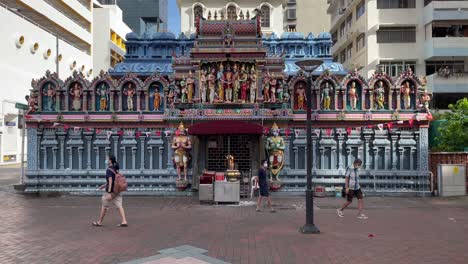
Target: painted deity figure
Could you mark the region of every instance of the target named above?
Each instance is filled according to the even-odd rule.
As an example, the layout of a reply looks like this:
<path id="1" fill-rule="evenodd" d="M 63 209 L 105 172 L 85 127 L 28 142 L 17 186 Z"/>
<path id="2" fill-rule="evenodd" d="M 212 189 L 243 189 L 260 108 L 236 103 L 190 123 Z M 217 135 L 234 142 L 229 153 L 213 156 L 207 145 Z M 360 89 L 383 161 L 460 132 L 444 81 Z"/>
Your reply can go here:
<path id="1" fill-rule="evenodd" d="M 81 109 L 81 101 L 82 89 L 81 85 L 77 82 L 76 82 L 70 91 L 70 95 L 72 96 L 72 109 L 75 111 L 80 111 Z"/>
<path id="2" fill-rule="evenodd" d="M 240 79 L 239 81 L 240 76 L 238 66 L 236 63 L 234 66 L 234 85 L 233 98 L 233 102 L 237 102 L 239 99 L 240 83 Z"/>
<path id="3" fill-rule="evenodd" d="M 427 113 L 431 112 L 429 110 L 429 106 L 431 99 L 431 97 L 429 93 L 425 90 L 423 93 L 423 94 L 420 99 L 422 106 L 426 111 Z"/>
<path id="4" fill-rule="evenodd" d="M 189 153 L 192 147 L 192 143 L 190 137 L 186 135 L 185 129 L 183 123 L 181 123 L 178 128 L 172 141 L 172 145 L 171 146 L 174 151 L 173 161 L 178 175 L 178 180 L 182 180 L 182 170 L 184 174 L 184 180 L 187 180 L 187 176 L 188 166 L 190 158 L 190 154 Z"/>
<path id="5" fill-rule="evenodd" d="M 323 110 L 330 110 L 331 100 L 331 96 L 329 95 L 333 92 L 333 88 L 329 86 L 329 82 L 325 82 L 325 85 L 323 89 L 322 90 L 321 99 L 321 103 L 323 103 Z"/>
<path id="6" fill-rule="evenodd" d="M 47 110 L 49 111 L 53 111 L 55 110 L 54 107 L 56 91 L 51 83 L 50 83 L 45 87 L 47 88 L 43 91 L 43 95 L 47 97 Z"/>
<path id="7" fill-rule="evenodd" d="M 252 67 L 250 73 L 250 103 L 255 103 L 256 96 L 257 82 L 257 76 L 256 71 L 254 67 Z"/>
<path id="8" fill-rule="evenodd" d="M 170 79 L 168 95 L 167 96 L 167 102 L 171 107 L 174 106 L 175 98 L 175 80 L 171 77 Z"/>
<path id="9" fill-rule="evenodd" d="M 234 79 L 234 75 L 231 70 L 231 66 L 227 66 L 227 69 L 223 76 L 223 80 L 225 93 L 226 101 L 228 102 L 232 102 L 233 92 Z"/>
<path id="10" fill-rule="evenodd" d="M 228 165 L 227 171 L 228 170 L 235 170 L 235 166 L 234 157 L 233 155 L 227 155 L 226 158 Z"/>
<path id="11" fill-rule="evenodd" d="M 186 81 L 185 76 L 183 76 L 181 82 L 180 80 L 181 94 L 181 103 L 187 103 L 187 97 L 188 93 L 187 89 L 187 85 Z"/>
<path id="12" fill-rule="evenodd" d="M 380 80 L 377 84 L 377 86 L 374 91 L 376 96 L 375 100 L 377 103 L 377 109 L 383 109 L 385 108 L 384 103 L 385 105 L 385 90 L 383 86 L 383 82 L 381 81 Z"/>
<path id="13" fill-rule="evenodd" d="M 408 81 L 407 81 L 405 82 L 404 82 L 401 88 L 401 92 L 403 96 L 404 109 L 410 109 L 411 107 L 411 95 L 413 92 Z"/>
<path id="14" fill-rule="evenodd" d="M 304 104 L 307 99 L 306 96 L 306 92 L 305 87 L 303 83 L 299 83 L 297 90 L 296 88 L 297 102 L 297 109 L 300 110 L 304 110 L 305 106 Z"/>
<path id="15" fill-rule="evenodd" d="M 355 81 L 352 81 L 351 85 L 348 92 L 349 99 L 351 110 L 356 110 L 357 108 L 357 103 L 359 99 L 358 98 L 358 94 Z"/>
<path id="16" fill-rule="evenodd" d="M 99 100 L 99 110 L 102 111 L 106 111 L 108 107 L 108 100 L 109 92 L 105 84 L 103 82 L 96 91 L 97 96 L 98 94 Z"/>
<path id="17" fill-rule="evenodd" d="M 195 87 L 195 78 L 194 80 L 192 71 L 189 71 L 188 78 L 186 79 L 187 95 L 187 99 L 190 104 L 193 100 L 194 93 Z"/>
<path id="18" fill-rule="evenodd" d="M 158 111 L 161 105 L 161 96 L 159 92 L 159 88 L 158 87 L 154 87 L 154 90 L 151 92 L 150 97 L 152 97 L 153 103 L 153 109 L 154 111 Z"/>
<path id="19" fill-rule="evenodd" d="M 29 112 L 33 112 L 37 111 L 38 107 L 38 100 L 37 95 L 33 92 L 35 91 L 30 91 L 30 95 L 25 97 L 28 103 L 28 110 Z"/>
<path id="20" fill-rule="evenodd" d="M 248 101 L 247 95 L 249 88 L 248 80 L 248 76 L 244 66 L 242 66 L 241 70 L 241 74 L 239 79 L 241 92 L 241 98 L 242 103 L 244 103 Z"/>
<path id="21" fill-rule="evenodd" d="M 283 94 L 284 99 L 283 100 L 284 103 L 289 103 L 290 101 L 290 95 L 288 89 L 289 89 L 288 85 L 285 85 L 284 91 Z"/>
<path id="22" fill-rule="evenodd" d="M 206 70 L 202 70 L 202 72 L 200 78 L 200 83 L 201 101 L 202 103 L 206 103 L 207 95 L 207 79 Z"/>
<path id="23" fill-rule="evenodd" d="M 283 81 L 279 80 L 278 83 L 277 93 L 278 97 L 278 102 L 281 102 L 282 103 L 284 99 L 284 92 L 283 85 Z"/>
<path id="24" fill-rule="evenodd" d="M 270 102 L 270 79 L 269 74 L 266 74 L 263 79 L 263 90 L 264 102 Z"/>
<path id="25" fill-rule="evenodd" d="M 275 122 L 271 129 L 271 136 L 267 138 L 266 146 L 266 150 L 268 154 L 269 164 L 270 169 L 272 178 L 271 180 L 275 181 L 279 181 L 279 175 L 284 165 L 284 156 L 285 144 L 284 140 L 280 135 L 280 130 Z"/>
<path id="26" fill-rule="evenodd" d="M 127 96 L 127 110 L 129 111 L 133 111 L 134 109 L 134 97 L 136 92 L 134 87 L 131 82 L 123 93 Z"/>
<path id="27" fill-rule="evenodd" d="M 216 78 L 215 74 L 216 72 L 215 68 L 212 68 L 210 73 L 207 78 L 208 82 L 208 88 L 210 93 L 209 96 L 209 101 L 210 103 L 214 103 L 215 96 L 216 82 Z"/>
<path id="28" fill-rule="evenodd" d="M 277 84 L 277 80 L 274 74 L 270 79 L 270 94 L 271 94 L 270 98 L 270 102 L 275 103 L 276 101 L 276 94 Z"/>
<path id="29" fill-rule="evenodd" d="M 222 102 L 223 100 L 224 102 L 224 89 L 223 85 L 224 71 L 224 67 L 221 63 L 218 69 L 217 77 L 218 85 L 218 100 Z"/>

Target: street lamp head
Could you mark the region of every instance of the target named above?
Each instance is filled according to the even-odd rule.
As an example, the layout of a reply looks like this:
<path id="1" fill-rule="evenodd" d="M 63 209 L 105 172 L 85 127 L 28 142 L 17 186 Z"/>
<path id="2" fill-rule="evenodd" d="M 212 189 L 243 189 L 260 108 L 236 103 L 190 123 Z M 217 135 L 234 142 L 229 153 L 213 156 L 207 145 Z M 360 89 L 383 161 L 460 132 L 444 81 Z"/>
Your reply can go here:
<path id="1" fill-rule="evenodd" d="M 299 67 L 304 71 L 310 74 L 311 73 L 317 68 L 323 64 L 323 60 L 311 59 L 309 60 L 304 60 L 295 62 L 295 64 Z"/>

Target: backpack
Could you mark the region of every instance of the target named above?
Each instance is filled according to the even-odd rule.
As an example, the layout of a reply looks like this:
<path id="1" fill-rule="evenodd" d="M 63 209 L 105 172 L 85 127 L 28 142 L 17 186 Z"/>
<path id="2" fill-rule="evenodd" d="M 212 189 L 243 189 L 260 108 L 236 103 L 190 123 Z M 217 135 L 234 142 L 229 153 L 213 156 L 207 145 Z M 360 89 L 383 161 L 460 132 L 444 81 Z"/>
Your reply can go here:
<path id="1" fill-rule="evenodd" d="M 126 191 L 128 186 L 127 181 L 124 175 L 119 173 L 116 173 L 113 169 L 109 169 L 114 173 L 115 177 L 114 190 L 115 193 L 118 193 Z"/>

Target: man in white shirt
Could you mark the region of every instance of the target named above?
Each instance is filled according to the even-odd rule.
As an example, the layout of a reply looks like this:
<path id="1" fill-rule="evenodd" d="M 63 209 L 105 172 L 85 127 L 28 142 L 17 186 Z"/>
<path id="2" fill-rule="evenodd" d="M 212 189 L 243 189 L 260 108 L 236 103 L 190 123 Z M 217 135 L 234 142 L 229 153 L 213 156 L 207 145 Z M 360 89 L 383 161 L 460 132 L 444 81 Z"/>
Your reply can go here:
<path id="1" fill-rule="evenodd" d="M 358 171 L 362 164 L 362 160 L 356 159 L 353 163 L 353 165 L 347 168 L 345 175 L 345 190 L 347 201 L 341 208 L 337 209 L 338 217 L 344 217 L 343 210 L 349 206 L 352 202 L 354 196 L 356 196 L 358 200 L 358 214 L 357 218 L 362 219 L 367 219 L 368 217 L 363 214 L 363 196 L 359 182 L 359 175 Z"/>

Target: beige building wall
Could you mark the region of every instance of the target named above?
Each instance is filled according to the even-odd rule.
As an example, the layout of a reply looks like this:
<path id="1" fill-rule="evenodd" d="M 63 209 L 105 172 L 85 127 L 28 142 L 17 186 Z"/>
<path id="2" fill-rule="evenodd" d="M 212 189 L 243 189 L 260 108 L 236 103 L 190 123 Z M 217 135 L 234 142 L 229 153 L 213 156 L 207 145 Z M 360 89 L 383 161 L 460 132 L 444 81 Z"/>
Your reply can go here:
<path id="1" fill-rule="evenodd" d="M 310 32 L 317 36 L 320 32 L 329 32 L 330 28 L 330 17 L 327 13 L 328 3 L 327 5 L 327 0 L 295 0 L 296 2 L 297 17 L 296 24 L 296 31 L 303 33 L 306 35 Z"/>

